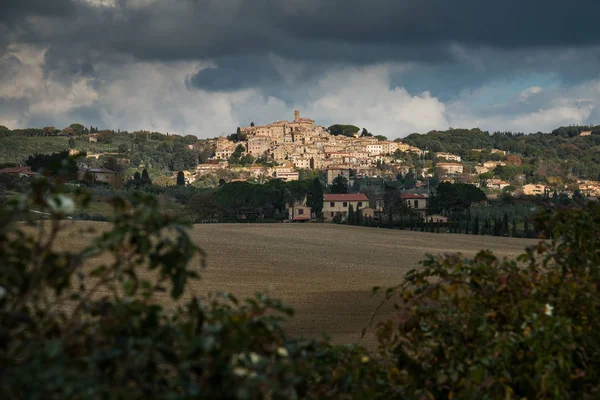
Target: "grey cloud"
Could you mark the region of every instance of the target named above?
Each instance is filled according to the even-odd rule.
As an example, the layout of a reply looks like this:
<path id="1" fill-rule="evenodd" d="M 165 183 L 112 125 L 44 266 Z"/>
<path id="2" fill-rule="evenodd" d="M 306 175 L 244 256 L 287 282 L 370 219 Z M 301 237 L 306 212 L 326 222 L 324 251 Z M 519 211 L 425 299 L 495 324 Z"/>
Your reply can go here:
<path id="1" fill-rule="evenodd" d="M 421 91 L 427 90 L 449 99 L 459 88 L 480 83 L 492 77 L 521 69 L 554 68 L 574 81 L 595 76 L 599 62 L 600 53 L 596 50 L 576 60 L 540 60 L 536 53 L 553 54 L 566 48 L 588 49 L 600 43 L 600 32 L 595 27 L 595 17 L 600 14 L 600 2 L 581 0 L 573 4 L 559 0 L 549 0 L 541 4 L 536 0 L 483 1 L 479 0 L 373 0 L 227 0 L 182 0 L 149 2 L 145 5 L 127 0 L 117 0 L 117 7 L 95 7 L 80 0 L 4 0 L 1 30 L 10 26 L 14 40 L 49 46 L 45 70 L 60 75 L 94 75 L 93 65 L 99 60 L 113 59 L 117 63 L 129 57 L 150 61 L 213 60 L 219 68 L 203 71 L 191 79 L 191 84 L 207 90 L 234 90 L 261 85 L 265 87 L 281 84 L 281 76 L 267 57 L 270 53 L 294 62 L 317 65 L 310 70 L 316 75 L 337 64 L 366 65 L 387 62 L 417 63 L 423 67 L 400 81 L 410 90 Z M 483 70 L 469 64 L 452 46 L 461 46 L 482 55 Z M 26 19 L 31 15 L 48 17 L 43 21 Z M 528 53 L 534 53 L 531 61 L 527 61 Z"/>
<path id="2" fill-rule="evenodd" d="M 364 55 L 364 62 L 413 59 L 432 58 L 429 48 L 456 42 L 469 46 L 486 46 L 504 48 L 525 48 L 543 46 L 582 46 L 596 44 L 600 41 L 600 32 L 595 28 L 596 16 L 600 14 L 600 2 L 581 0 L 574 4 L 558 0 L 549 0 L 541 4 L 536 0 L 510 0 L 500 1 L 458 0 L 450 2 L 446 0 L 309 0 L 301 1 L 259 0 L 186 0 L 153 2 L 146 6 L 132 7 L 128 1 L 121 0 L 116 8 L 93 7 L 76 1 L 60 0 L 49 2 L 26 0 L 23 6 L 17 1 L 9 1 L 12 19 L 32 13 L 58 17 L 65 14 L 62 23 L 57 22 L 55 31 L 42 31 L 33 24 L 26 27 L 27 33 L 23 38 L 34 41 L 42 40 L 41 34 L 53 42 L 83 42 L 96 48 L 124 52 L 140 58 L 161 60 L 210 58 L 270 52 L 294 59 L 336 56 L 351 62 L 360 61 L 360 51 L 374 47 L 379 52 Z M 62 15 L 59 10 L 69 10 Z"/>

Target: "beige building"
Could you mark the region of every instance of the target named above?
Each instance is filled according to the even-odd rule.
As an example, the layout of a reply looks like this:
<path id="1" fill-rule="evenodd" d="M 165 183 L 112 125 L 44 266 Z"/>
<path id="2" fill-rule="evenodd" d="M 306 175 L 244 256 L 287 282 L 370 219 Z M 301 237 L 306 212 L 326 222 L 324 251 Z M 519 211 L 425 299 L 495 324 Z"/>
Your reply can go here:
<path id="1" fill-rule="evenodd" d="M 350 168 L 346 167 L 340 167 L 342 166 L 338 167 L 331 167 L 327 168 L 327 185 L 331 185 L 333 181 L 336 177 L 341 176 L 345 177 L 348 181 L 349 183 L 350 179 Z"/>
<path id="2" fill-rule="evenodd" d="M 507 182 L 503 181 L 499 179 L 489 179 L 486 184 L 489 189 L 496 190 L 501 190 L 511 185 Z"/>
<path id="3" fill-rule="evenodd" d="M 423 195 L 405 193 L 401 193 L 401 200 L 405 203 L 417 214 L 422 218 L 426 218 L 427 206 L 427 197 Z"/>
<path id="4" fill-rule="evenodd" d="M 274 172 L 274 177 L 277 179 L 281 179 L 285 181 L 292 181 L 299 180 L 299 172 L 295 171 L 293 165 L 288 163 L 282 166 L 275 167 L 273 168 Z"/>
<path id="5" fill-rule="evenodd" d="M 445 174 L 451 175 L 464 173 L 463 172 L 463 165 L 459 163 L 444 162 L 440 163 L 437 163 L 436 166 L 438 168 Z"/>
<path id="6" fill-rule="evenodd" d="M 523 194 L 526 195 L 544 195 L 546 190 L 546 186 L 545 185 L 537 184 L 528 184 L 523 186 Z"/>
<path id="7" fill-rule="evenodd" d="M 435 154 L 438 159 L 444 159 L 448 161 L 459 162 L 461 162 L 461 156 L 449 153 L 443 152 L 437 152 Z"/>
<path id="8" fill-rule="evenodd" d="M 505 166 L 506 164 L 505 162 L 499 161 L 487 161 L 483 163 L 483 167 L 489 169 L 487 170 L 492 170 L 498 166 Z"/>
<path id="9" fill-rule="evenodd" d="M 102 168 L 90 168 L 86 169 L 78 169 L 78 181 L 90 180 L 90 183 L 105 183 L 110 185 L 114 185 L 117 181 L 117 174 L 113 171 L 108 169 Z"/>
<path id="10" fill-rule="evenodd" d="M 255 157 L 259 157 L 266 153 L 270 148 L 270 144 L 271 142 L 269 136 L 255 136 L 248 138 L 248 153 Z"/>
<path id="11" fill-rule="evenodd" d="M 311 220 L 312 211 L 311 207 L 304 205 L 295 205 L 293 207 L 288 205 L 288 219 L 293 222 L 307 222 Z"/>
<path id="12" fill-rule="evenodd" d="M 326 221 L 331 222 L 336 215 L 341 215 L 342 218 L 347 218 L 350 205 L 352 205 L 354 212 L 358 209 L 369 207 L 369 200 L 365 194 L 325 194 L 324 196 L 323 215 Z"/>

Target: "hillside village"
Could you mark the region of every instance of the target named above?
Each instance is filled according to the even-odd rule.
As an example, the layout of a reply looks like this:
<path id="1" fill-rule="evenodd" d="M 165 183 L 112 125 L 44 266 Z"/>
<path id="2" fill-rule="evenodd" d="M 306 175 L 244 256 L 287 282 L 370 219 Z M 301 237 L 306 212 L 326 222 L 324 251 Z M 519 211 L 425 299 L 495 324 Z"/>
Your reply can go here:
<path id="1" fill-rule="evenodd" d="M 391 191 L 421 220 L 444 222 L 449 217 L 434 213 L 428 207 L 430 197 L 439 183 L 471 184 L 485 192 L 487 199 L 526 196 L 571 198 L 577 196 L 595 199 L 600 195 L 600 181 L 592 179 L 582 179 L 570 174 L 568 182 L 556 176 L 547 176 L 542 180 L 539 174 L 525 173 L 532 168 L 522 163 L 535 158 L 496 148 L 460 148 L 460 153 L 430 150 L 427 144 L 418 147 L 399 139 L 392 141 L 351 125 L 336 125 L 326 128 L 295 111 L 293 121 L 281 120 L 262 126 L 239 127 L 235 134 L 208 139 L 199 139 L 193 135 L 181 136 L 140 131 L 132 133 L 108 131 L 74 124 L 61 131 L 49 127 L 39 130 L 25 130 L 18 134 L 27 139 L 68 138 L 71 156 L 86 151 L 85 158 L 79 162 L 78 180 L 93 185 L 101 184 L 118 187 L 142 185 L 150 181 L 159 186 L 181 185 L 205 189 L 215 189 L 226 183 L 243 182 L 263 184 L 276 180 L 286 182 L 307 181 L 317 178 L 325 185 L 322 210 L 318 215 L 328 222 L 348 219 L 350 213 L 360 211 L 360 216 L 377 221 L 387 207 L 384 196 Z M 318 218 L 304 200 L 286 205 L 289 221 L 309 221 Z M 27 176 L 35 175 L 30 166 L 19 165 L 0 169 L 0 174 Z M 586 130 L 576 133 L 582 140 L 595 139 L 598 135 Z M 344 182 L 343 190 L 329 193 L 334 182 L 340 179 Z M 250 218 L 255 211 L 237 210 L 238 219 Z M 543 166 L 544 160 L 538 157 L 536 164 Z M 466 131 L 470 138 L 478 133 Z M 13 141 L 18 137 L 5 135 Z M 157 163 L 162 163 L 163 168 L 156 168 Z M 139 175 L 143 168 L 146 176 Z"/>
<path id="2" fill-rule="evenodd" d="M 520 164 L 520 158 L 498 149 L 470 149 L 476 153 L 487 153 L 493 158 L 474 166 L 472 170 L 468 169 L 459 155 L 443 152 L 437 152 L 427 155 L 431 161 L 424 163 L 427 168 L 415 168 L 412 158 L 424 158 L 428 150 L 415 147 L 398 140 L 393 141 L 361 136 L 359 131 L 352 136 L 332 135 L 325 127 L 315 125 L 315 121 L 300 117 L 300 112 L 296 111 L 292 122 L 282 120 L 263 126 L 252 126 L 238 129 L 244 140 L 235 141 L 222 136 L 211 141 L 215 148 L 215 155 L 206 163 L 198 165 L 194 175 L 193 171 L 186 174 L 187 182 L 191 183 L 199 177 L 224 169 L 232 170 L 243 176 L 256 179 L 269 179 L 298 180 L 302 170 L 324 171 L 327 184 L 331 184 L 334 178 L 340 175 L 346 177 L 352 186 L 353 179 L 385 177 L 393 179 L 398 175 L 415 174 L 419 181 L 416 187 L 425 188 L 425 181 L 436 176 L 440 181 L 469 183 L 488 189 L 491 193 L 504 191 L 508 188 L 511 193 L 527 195 L 543 195 L 556 190 L 570 197 L 576 189 L 586 196 L 600 196 L 600 181 L 579 179 L 577 187 L 553 187 L 539 183 L 525 183 L 525 177 L 516 177 L 512 183 L 494 176 L 494 168 Z M 241 156 L 249 154 L 256 162 L 245 166 L 228 163 L 239 145 L 243 148 Z M 590 132 L 585 130 L 580 136 L 589 136 Z M 266 161 L 257 165 L 256 160 Z"/>

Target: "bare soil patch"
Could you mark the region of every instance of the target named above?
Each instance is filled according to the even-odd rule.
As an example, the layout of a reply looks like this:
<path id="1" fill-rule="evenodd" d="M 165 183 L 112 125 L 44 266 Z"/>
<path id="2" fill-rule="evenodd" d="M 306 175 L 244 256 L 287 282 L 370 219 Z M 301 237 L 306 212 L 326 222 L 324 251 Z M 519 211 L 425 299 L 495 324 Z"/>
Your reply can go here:
<path id="1" fill-rule="evenodd" d="M 193 284 L 191 289 L 195 294 L 204 296 L 217 291 L 227 291 L 239 297 L 247 297 L 258 291 L 267 291 L 274 297 L 280 298 L 296 309 L 296 315 L 288 325 L 289 333 L 300 336 L 318 337 L 325 331 L 337 343 L 361 343 L 371 347 L 375 343 L 372 333 L 361 341 L 360 335 L 379 299 L 371 297 L 371 287 L 376 286 L 388 287 L 399 283 L 406 271 L 419 266 L 426 254 L 461 253 L 471 257 L 479 250 L 488 249 L 500 256 L 514 257 L 522 253 L 525 247 L 537 241 L 531 240 L 468 235 L 427 233 L 323 224 L 211 224 L 195 226 L 191 234 L 194 239 L 208 254 L 208 267 L 201 271 L 202 281 Z M 90 235 L 81 232 L 91 227 L 106 229 L 106 223 L 75 222 L 62 239 L 62 245 L 82 247 L 89 242 Z"/>

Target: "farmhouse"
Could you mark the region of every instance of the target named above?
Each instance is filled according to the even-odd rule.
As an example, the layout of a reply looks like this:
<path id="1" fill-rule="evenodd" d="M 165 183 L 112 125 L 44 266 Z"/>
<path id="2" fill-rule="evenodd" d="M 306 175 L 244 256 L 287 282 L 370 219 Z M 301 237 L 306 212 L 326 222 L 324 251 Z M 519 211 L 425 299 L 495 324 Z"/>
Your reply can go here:
<path id="1" fill-rule="evenodd" d="M 88 180 L 92 183 L 96 183 L 100 182 L 112 185 L 116 184 L 117 176 L 114 171 L 104 168 L 83 168 L 78 170 L 78 180 L 81 181 Z"/>
<path id="2" fill-rule="evenodd" d="M 414 213 L 418 214 L 421 218 L 425 218 L 427 209 L 427 197 L 423 195 L 414 194 L 406 193 L 401 193 L 401 200 L 407 204 L 411 208 Z"/>
<path id="3" fill-rule="evenodd" d="M 349 208 L 351 204 L 355 212 L 359 208 L 368 207 L 369 201 L 366 195 L 361 193 L 361 194 L 324 194 L 323 214 L 326 221 L 331 222 L 336 215 L 341 215 L 343 219 L 348 216 Z"/>

